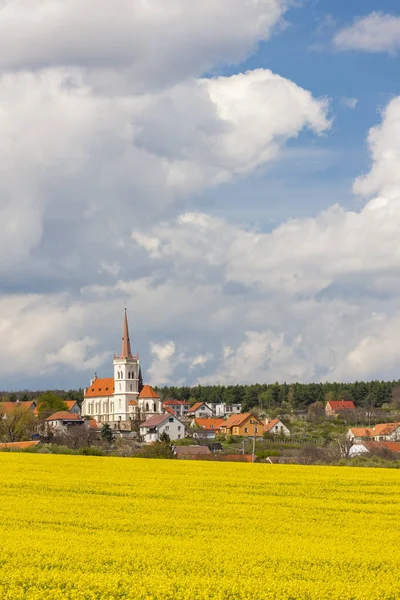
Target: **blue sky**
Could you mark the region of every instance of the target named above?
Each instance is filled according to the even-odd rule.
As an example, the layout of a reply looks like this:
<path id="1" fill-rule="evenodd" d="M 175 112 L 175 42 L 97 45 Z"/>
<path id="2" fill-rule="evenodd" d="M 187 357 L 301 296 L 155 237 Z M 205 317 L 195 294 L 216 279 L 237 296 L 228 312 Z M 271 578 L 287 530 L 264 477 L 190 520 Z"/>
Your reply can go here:
<path id="1" fill-rule="evenodd" d="M 123 308 L 128 307 L 133 345 L 140 352 L 146 381 L 155 384 L 235 383 L 399 378 L 400 293 L 398 241 L 400 222 L 400 8 L 395 0 L 371 1 L 205 0 L 201 3 L 115 0 L 115 13 L 109 13 L 107 0 L 88 0 L 81 6 L 61 0 L 5 2 L 0 18 L 0 211 L 4 225 L 0 245 L 0 373 L 4 388 L 84 387 L 92 374 L 110 375 L 112 353 L 119 348 Z"/>

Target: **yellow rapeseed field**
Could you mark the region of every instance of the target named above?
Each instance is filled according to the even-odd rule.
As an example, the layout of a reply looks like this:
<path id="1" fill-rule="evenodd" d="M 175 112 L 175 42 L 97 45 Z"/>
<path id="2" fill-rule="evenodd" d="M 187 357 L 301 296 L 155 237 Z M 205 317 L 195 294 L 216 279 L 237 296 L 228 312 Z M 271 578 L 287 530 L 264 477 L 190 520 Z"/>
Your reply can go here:
<path id="1" fill-rule="evenodd" d="M 88 600 L 157 599 L 180 600 L 309 599 L 400 600 L 400 472 L 394 470 L 290 466 L 0 453 L 1 502 L 0 507 L 0 600 Z"/>

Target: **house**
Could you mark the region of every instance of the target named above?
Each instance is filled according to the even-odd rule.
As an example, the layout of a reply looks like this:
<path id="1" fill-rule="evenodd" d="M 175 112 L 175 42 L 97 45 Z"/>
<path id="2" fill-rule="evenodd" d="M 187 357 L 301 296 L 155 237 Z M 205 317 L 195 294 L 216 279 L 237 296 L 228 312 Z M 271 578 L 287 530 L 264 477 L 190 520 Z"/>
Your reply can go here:
<path id="1" fill-rule="evenodd" d="M 207 404 L 203 402 L 200 402 L 195 404 L 187 411 L 186 416 L 196 418 L 209 418 L 213 417 L 213 411 L 212 407 Z"/>
<path id="2" fill-rule="evenodd" d="M 191 428 L 195 430 L 192 437 L 199 439 L 214 439 L 219 429 L 224 422 L 224 420 L 220 418 L 202 418 L 200 419 L 193 419 L 190 425 Z"/>
<path id="3" fill-rule="evenodd" d="M 355 443 L 350 449 L 349 452 L 349 457 L 354 457 L 358 456 L 372 452 L 373 453 L 388 451 L 398 454 L 400 454 L 400 442 L 384 442 L 366 441 Z"/>
<path id="4" fill-rule="evenodd" d="M 344 411 L 354 411 L 356 407 L 355 406 L 353 401 L 345 400 L 339 400 L 335 401 L 331 400 L 326 403 L 325 409 L 325 415 L 328 417 L 332 417 L 337 416 Z"/>
<path id="5" fill-rule="evenodd" d="M 261 420 L 256 417 L 251 413 L 246 413 L 238 415 L 233 415 L 223 422 L 220 428 L 220 432 L 227 435 L 231 435 L 249 437 L 256 435 L 257 436 L 262 436 L 264 432 L 264 425 Z"/>
<path id="6" fill-rule="evenodd" d="M 242 409 L 242 404 L 212 403 L 209 405 L 212 407 L 214 416 L 223 418 L 228 417 L 235 414 L 240 414 Z"/>
<path id="7" fill-rule="evenodd" d="M 79 405 L 77 401 L 73 400 L 64 400 L 65 405 L 66 405 L 69 413 L 75 414 L 80 416 L 81 414 L 81 410 Z"/>
<path id="8" fill-rule="evenodd" d="M 399 421 L 394 423 L 386 423 L 376 424 L 375 426 L 366 428 L 350 428 L 347 434 L 347 437 L 355 442 L 369 441 L 384 442 L 391 442 L 400 441 L 400 425 Z"/>
<path id="9" fill-rule="evenodd" d="M 268 420 L 267 418 L 264 428 L 264 433 L 267 433 L 277 435 L 286 436 L 290 436 L 290 430 L 278 419 Z"/>
<path id="10" fill-rule="evenodd" d="M 34 413 L 36 408 L 36 403 L 33 399 L 29 401 L 25 401 L 19 402 L 21 401 L 11 402 L 0 402 L 0 414 L 3 414 L 5 416 L 10 414 L 14 412 L 17 408 L 21 408 L 25 410 L 28 410 Z"/>
<path id="11" fill-rule="evenodd" d="M 60 411 L 55 413 L 49 417 L 45 419 L 46 428 L 54 433 L 64 433 L 72 427 L 85 426 L 85 422 L 90 423 L 90 421 L 86 421 L 78 415 L 71 413 L 67 411 Z"/>
<path id="12" fill-rule="evenodd" d="M 204 457 L 211 456 L 212 454 L 210 450 L 207 446 L 191 445 L 193 446 L 176 446 L 174 449 L 174 454 L 180 459 L 193 459 L 191 460 L 201 459 Z"/>
<path id="13" fill-rule="evenodd" d="M 141 439 L 146 443 L 150 443 L 159 441 L 162 434 L 165 433 L 169 436 L 170 440 L 177 440 L 185 438 L 185 427 L 182 421 L 177 417 L 169 413 L 165 413 L 163 414 L 157 414 L 150 416 L 141 424 L 139 430 Z"/>
<path id="14" fill-rule="evenodd" d="M 162 403 L 163 407 L 166 412 L 171 412 L 178 417 L 185 417 L 187 412 L 190 408 L 190 404 L 184 401 L 178 400 L 169 399 Z"/>

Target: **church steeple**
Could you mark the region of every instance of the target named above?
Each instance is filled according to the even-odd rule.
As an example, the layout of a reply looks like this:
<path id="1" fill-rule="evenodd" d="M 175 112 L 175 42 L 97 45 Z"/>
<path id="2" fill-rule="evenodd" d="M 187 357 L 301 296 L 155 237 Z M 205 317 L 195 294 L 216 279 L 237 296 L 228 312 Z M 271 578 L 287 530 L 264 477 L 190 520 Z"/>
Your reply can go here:
<path id="1" fill-rule="evenodd" d="M 132 357 L 129 334 L 127 314 L 126 307 L 125 310 L 124 317 L 123 332 L 121 354 L 119 358 L 132 358 Z"/>

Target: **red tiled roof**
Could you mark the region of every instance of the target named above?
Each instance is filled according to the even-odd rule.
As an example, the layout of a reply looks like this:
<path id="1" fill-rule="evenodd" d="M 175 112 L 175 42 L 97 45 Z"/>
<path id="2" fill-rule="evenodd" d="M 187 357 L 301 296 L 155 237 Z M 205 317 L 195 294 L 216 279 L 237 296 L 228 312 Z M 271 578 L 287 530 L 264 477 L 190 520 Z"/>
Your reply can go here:
<path id="1" fill-rule="evenodd" d="M 274 419 L 270 421 L 264 426 L 264 432 L 269 432 L 276 424 L 280 422 L 280 420 L 278 419 Z"/>
<path id="2" fill-rule="evenodd" d="M 17 408 L 19 407 L 27 410 L 31 409 L 33 405 L 37 404 L 33 401 L 25 401 L 21 402 L 0 402 L 0 412 L 5 412 L 3 413 L 8 414 L 12 412 Z"/>
<path id="3" fill-rule="evenodd" d="M 200 408 L 204 405 L 206 405 L 206 403 L 204 402 L 197 402 L 199 403 L 195 403 L 189 410 L 188 413 L 190 413 L 194 412 Z"/>
<path id="4" fill-rule="evenodd" d="M 252 462 L 252 454 L 232 454 L 230 455 L 220 455 L 218 458 L 223 461 L 242 462 Z"/>
<path id="5" fill-rule="evenodd" d="M 67 407 L 69 411 L 76 405 L 77 405 L 77 401 L 75 400 L 64 400 L 64 402 Z"/>
<path id="6" fill-rule="evenodd" d="M 348 410 L 355 409 L 355 406 L 353 401 L 345 400 L 339 400 L 337 401 L 329 401 L 327 402 L 334 411 Z"/>
<path id="7" fill-rule="evenodd" d="M 400 427 L 400 421 L 395 423 L 386 423 L 376 424 L 375 426 L 367 428 L 351 428 L 350 430 L 354 437 L 362 437 L 371 438 L 375 436 L 385 435 L 389 435 L 395 431 L 396 429 Z"/>
<path id="8" fill-rule="evenodd" d="M 141 399 L 149 398 L 150 399 L 159 398 L 159 396 L 150 385 L 144 385 L 138 397 Z"/>
<path id="9" fill-rule="evenodd" d="M 168 407 L 169 406 L 164 406 L 165 411 L 169 413 L 170 414 L 174 415 L 175 414 L 172 408 Z"/>
<path id="10" fill-rule="evenodd" d="M 228 428 L 237 427 L 241 425 L 245 422 L 250 418 L 254 420 L 259 424 L 263 426 L 263 423 L 256 417 L 251 413 L 243 413 L 245 414 L 234 415 L 230 416 L 223 424 L 222 426 Z"/>
<path id="11" fill-rule="evenodd" d="M 13 449 L 11 448 L 19 449 L 23 449 L 36 446 L 40 442 L 38 441 L 26 441 L 24 442 L 14 442 L 0 443 L 0 449 L 4 448 L 8 448 Z"/>
<path id="12" fill-rule="evenodd" d="M 71 421 L 72 420 L 81 420 L 80 416 L 69 412 L 67 411 L 60 411 L 58 412 L 57 412 L 45 419 L 46 421 L 67 420 Z"/>
<path id="13" fill-rule="evenodd" d="M 224 422 L 225 421 L 221 418 L 196 418 L 198 419 L 194 419 L 194 424 L 195 422 L 196 426 L 206 431 L 216 431 Z"/>
<path id="14" fill-rule="evenodd" d="M 174 400 L 170 399 L 163 402 L 164 407 L 166 404 L 167 406 L 182 405 L 189 406 L 189 402 L 179 401 L 181 400 Z"/>
<path id="15" fill-rule="evenodd" d="M 110 396 L 114 394 L 114 378 L 101 378 L 95 380 L 92 385 L 87 388 L 85 395 L 85 397 L 97 397 Z"/>
<path id="16" fill-rule="evenodd" d="M 137 406 L 138 404 L 136 400 L 132 399 L 129 403 L 130 406 Z"/>
<path id="17" fill-rule="evenodd" d="M 400 442 L 387 442 L 383 441 L 379 442 L 375 441 L 367 441 L 362 443 L 362 445 L 366 447 L 369 450 L 376 450 L 385 449 L 389 450 L 393 452 L 400 453 Z"/>
<path id="18" fill-rule="evenodd" d="M 89 421 L 89 425 L 90 429 L 100 429 L 101 427 L 101 425 L 94 419 L 90 419 Z"/>

